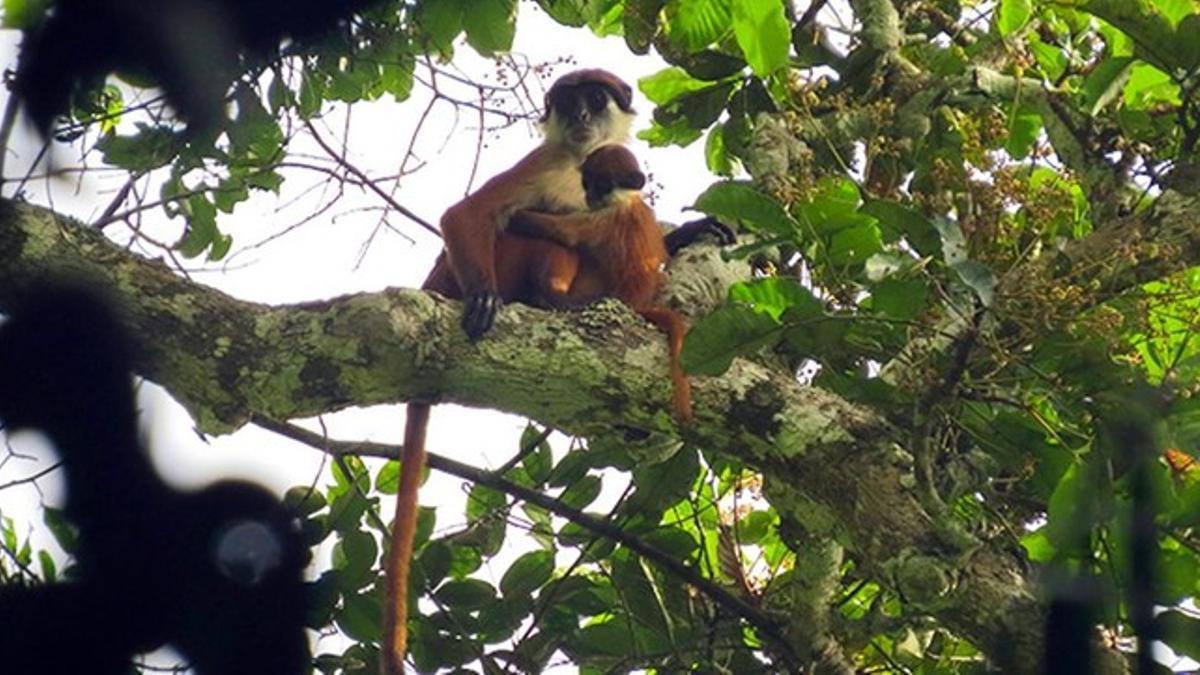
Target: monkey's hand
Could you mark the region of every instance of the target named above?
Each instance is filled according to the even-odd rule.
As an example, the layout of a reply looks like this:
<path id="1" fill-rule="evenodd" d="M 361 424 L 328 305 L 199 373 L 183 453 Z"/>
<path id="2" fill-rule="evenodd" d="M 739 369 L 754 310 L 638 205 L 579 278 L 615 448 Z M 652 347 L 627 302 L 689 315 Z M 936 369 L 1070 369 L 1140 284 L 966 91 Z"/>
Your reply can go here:
<path id="1" fill-rule="evenodd" d="M 707 236 L 714 237 L 719 245 L 723 246 L 730 245 L 736 242 L 736 235 L 729 226 L 712 217 L 706 217 L 685 223 L 664 235 L 664 241 L 669 255 L 673 257 L 680 250 L 690 245 L 702 237 Z"/>
<path id="2" fill-rule="evenodd" d="M 468 293 L 464 298 L 464 311 L 461 322 L 463 328 L 471 342 L 475 342 L 492 327 L 497 312 L 501 304 L 499 296 L 491 290 L 485 289 Z"/>

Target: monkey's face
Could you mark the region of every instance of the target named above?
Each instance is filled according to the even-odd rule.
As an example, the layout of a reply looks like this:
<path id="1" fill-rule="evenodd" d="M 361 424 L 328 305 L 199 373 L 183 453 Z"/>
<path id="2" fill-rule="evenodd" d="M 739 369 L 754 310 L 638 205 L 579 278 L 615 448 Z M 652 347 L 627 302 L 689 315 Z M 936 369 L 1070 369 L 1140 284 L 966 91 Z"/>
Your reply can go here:
<path id="1" fill-rule="evenodd" d="M 589 208 L 596 209 L 618 203 L 638 196 L 646 181 L 636 157 L 626 147 L 616 144 L 609 144 L 592 151 L 581 166 L 582 182 Z"/>
<path id="2" fill-rule="evenodd" d="M 576 85 L 554 86 L 547 98 L 548 107 L 545 122 L 545 132 L 548 140 L 566 145 L 583 155 L 601 145 L 622 141 L 627 137 L 632 118 L 632 114 L 621 109 L 606 85 L 595 82 L 584 82 Z"/>

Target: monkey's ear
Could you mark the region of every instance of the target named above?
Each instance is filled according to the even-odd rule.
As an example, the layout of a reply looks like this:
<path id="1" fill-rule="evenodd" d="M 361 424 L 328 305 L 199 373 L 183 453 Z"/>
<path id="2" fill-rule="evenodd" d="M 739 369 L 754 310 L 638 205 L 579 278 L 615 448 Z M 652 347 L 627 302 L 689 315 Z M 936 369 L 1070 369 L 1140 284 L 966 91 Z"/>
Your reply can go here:
<path id="1" fill-rule="evenodd" d="M 644 186 L 646 182 L 646 175 L 639 170 L 633 170 L 624 172 L 616 177 L 616 181 L 618 186 L 625 189 L 637 190 L 641 190 Z"/>
<path id="2" fill-rule="evenodd" d="M 632 88 L 628 83 L 605 71 L 598 71 L 607 77 L 606 85 L 618 106 L 623 112 L 632 112 L 632 97 L 633 93 Z"/>

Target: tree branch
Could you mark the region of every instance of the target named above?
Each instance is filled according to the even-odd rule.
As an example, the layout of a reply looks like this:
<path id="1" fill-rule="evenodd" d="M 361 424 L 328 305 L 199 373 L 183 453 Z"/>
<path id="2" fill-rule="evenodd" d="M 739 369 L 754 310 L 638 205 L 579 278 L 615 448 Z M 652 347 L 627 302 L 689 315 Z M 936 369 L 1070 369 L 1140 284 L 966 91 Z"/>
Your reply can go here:
<path id="1" fill-rule="evenodd" d="M 427 463 L 431 468 L 496 490 L 538 506 L 586 529 L 622 545 L 703 592 L 724 609 L 745 620 L 759 630 L 781 654 L 791 668 L 799 668 L 801 663 L 781 631 L 780 625 L 759 608 L 734 595 L 707 578 L 701 576 L 697 571 L 612 523 L 568 506 L 557 499 L 504 478 L 501 472 L 486 471 L 435 453 L 427 453 Z M 255 416 L 251 420 L 257 425 L 336 457 L 352 455 L 399 459 L 402 452 L 402 447 L 371 442 L 350 442 L 333 440 L 295 425 Z"/>
<path id="2" fill-rule="evenodd" d="M 694 379 L 695 422 L 682 430 L 673 422 L 665 340 L 622 305 L 610 301 L 583 312 L 551 313 L 511 304 L 501 311 L 494 331 L 476 344 L 468 343 L 459 326 L 460 304 L 421 291 L 396 289 L 274 308 L 243 301 L 173 275 L 165 265 L 135 256 L 72 220 L 30 205 L 0 200 L 0 312 L 26 287 L 50 276 L 82 276 L 111 289 L 123 305 L 124 319 L 145 344 L 137 366 L 140 373 L 167 388 L 206 432 L 228 432 L 259 416 L 277 420 L 318 415 L 347 407 L 411 400 L 452 401 L 522 414 L 576 435 L 591 436 L 620 430 L 630 442 L 676 435 L 711 451 L 729 454 L 764 473 L 773 506 L 817 537 L 835 537 L 864 567 L 862 571 L 901 593 L 914 610 L 928 613 L 970 639 L 1008 672 L 1031 672 L 1042 657 L 1044 608 L 1030 589 L 1022 562 L 1004 550 L 970 539 L 971 546 L 944 541 L 912 488 L 911 458 L 904 452 L 905 436 L 879 417 L 819 388 L 801 386 L 791 376 L 739 359 L 722 377 Z M 681 267 L 702 254 L 690 251 L 672 264 Z"/>

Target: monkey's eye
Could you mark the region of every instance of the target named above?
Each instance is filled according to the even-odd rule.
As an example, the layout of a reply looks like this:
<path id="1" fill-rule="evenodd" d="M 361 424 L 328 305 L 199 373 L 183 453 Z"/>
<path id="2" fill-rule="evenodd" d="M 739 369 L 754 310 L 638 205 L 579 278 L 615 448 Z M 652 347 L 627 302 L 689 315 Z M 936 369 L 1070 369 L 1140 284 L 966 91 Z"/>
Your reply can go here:
<path id="1" fill-rule="evenodd" d="M 608 101 L 608 94 L 601 88 L 597 88 L 593 87 L 588 89 L 585 94 L 586 103 L 590 112 L 596 113 L 606 108 Z"/>

